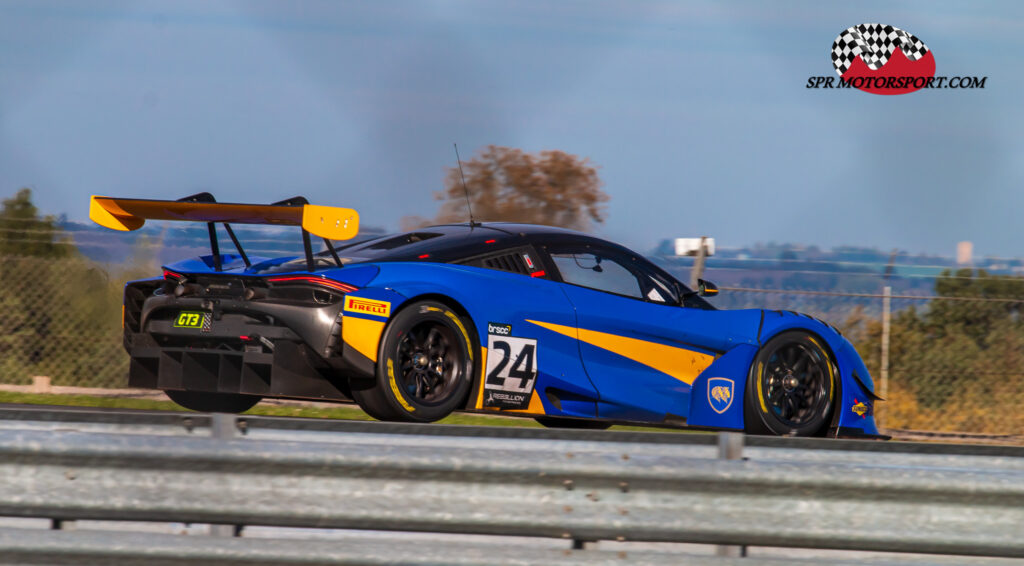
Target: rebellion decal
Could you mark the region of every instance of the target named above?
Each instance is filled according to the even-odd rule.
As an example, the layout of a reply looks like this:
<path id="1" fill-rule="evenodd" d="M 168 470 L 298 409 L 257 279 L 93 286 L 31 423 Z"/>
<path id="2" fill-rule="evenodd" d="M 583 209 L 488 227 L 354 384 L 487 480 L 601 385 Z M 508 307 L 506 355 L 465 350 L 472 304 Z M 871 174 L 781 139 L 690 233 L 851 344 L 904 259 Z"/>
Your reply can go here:
<path id="1" fill-rule="evenodd" d="M 730 407 L 734 397 L 734 380 L 726 378 L 715 377 L 708 379 L 707 387 L 708 401 L 710 406 L 715 412 L 720 414 L 725 412 Z"/>
<path id="2" fill-rule="evenodd" d="M 376 300 L 357 297 L 348 296 L 345 301 L 344 308 L 345 311 L 384 317 L 389 317 L 391 305 L 390 302 Z"/>
<path id="3" fill-rule="evenodd" d="M 495 334 L 489 334 L 487 363 L 484 390 L 485 396 L 484 407 L 498 407 L 504 409 L 527 409 L 536 382 L 537 374 L 537 341 L 533 339 L 514 337 Z"/>

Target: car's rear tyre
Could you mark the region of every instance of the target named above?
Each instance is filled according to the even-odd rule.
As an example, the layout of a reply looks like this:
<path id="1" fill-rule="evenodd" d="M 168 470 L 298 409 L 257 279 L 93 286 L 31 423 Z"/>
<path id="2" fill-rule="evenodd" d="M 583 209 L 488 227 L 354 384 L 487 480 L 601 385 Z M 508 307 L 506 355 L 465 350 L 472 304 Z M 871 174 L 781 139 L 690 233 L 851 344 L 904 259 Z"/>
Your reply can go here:
<path id="1" fill-rule="evenodd" d="M 184 408 L 200 412 L 238 413 L 246 411 L 254 406 L 261 400 L 260 396 L 238 394 L 216 393 L 174 390 L 164 390 L 165 394 L 173 401 Z"/>
<path id="2" fill-rule="evenodd" d="M 423 422 L 432 422 L 443 418 L 464 405 L 471 384 L 474 368 L 472 338 L 474 330 L 471 323 L 443 304 L 435 301 L 421 301 L 402 309 L 385 328 L 379 351 L 375 384 L 369 389 L 353 389 L 353 397 L 363 410 L 378 420 Z"/>
<path id="3" fill-rule="evenodd" d="M 787 331 L 766 342 L 754 359 L 747 382 L 745 401 L 745 422 L 747 433 L 801 436 L 812 436 L 824 432 L 829 423 L 834 406 L 836 390 L 836 371 L 832 360 L 818 339 L 803 331 Z"/>
<path id="4" fill-rule="evenodd" d="M 580 429 L 603 430 L 610 428 L 612 423 L 596 420 L 553 417 L 535 417 L 536 421 L 545 427 L 550 428 Z"/>

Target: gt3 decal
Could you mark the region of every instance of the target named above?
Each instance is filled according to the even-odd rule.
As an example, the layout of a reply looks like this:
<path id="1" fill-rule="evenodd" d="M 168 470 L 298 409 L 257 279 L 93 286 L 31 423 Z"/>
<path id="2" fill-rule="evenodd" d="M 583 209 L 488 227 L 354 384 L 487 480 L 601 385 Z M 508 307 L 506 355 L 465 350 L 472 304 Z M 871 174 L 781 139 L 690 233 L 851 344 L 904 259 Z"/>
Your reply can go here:
<path id="1" fill-rule="evenodd" d="M 212 329 L 212 315 L 208 312 L 198 312 L 182 311 L 175 320 L 172 327 L 179 328 L 199 329 L 203 332 L 210 332 Z"/>
<path id="2" fill-rule="evenodd" d="M 718 377 L 708 378 L 707 391 L 709 404 L 714 411 L 720 414 L 725 412 L 730 407 L 734 397 L 734 381 L 731 379 Z"/>
<path id="3" fill-rule="evenodd" d="M 537 373 L 537 341 L 533 339 L 513 337 L 496 334 L 488 334 L 488 351 L 484 392 L 484 406 L 508 409 L 526 409 L 529 405 L 536 381 Z"/>
<path id="4" fill-rule="evenodd" d="M 350 312 L 365 314 L 382 317 L 390 317 L 391 302 L 348 296 L 345 300 L 344 310 Z"/>

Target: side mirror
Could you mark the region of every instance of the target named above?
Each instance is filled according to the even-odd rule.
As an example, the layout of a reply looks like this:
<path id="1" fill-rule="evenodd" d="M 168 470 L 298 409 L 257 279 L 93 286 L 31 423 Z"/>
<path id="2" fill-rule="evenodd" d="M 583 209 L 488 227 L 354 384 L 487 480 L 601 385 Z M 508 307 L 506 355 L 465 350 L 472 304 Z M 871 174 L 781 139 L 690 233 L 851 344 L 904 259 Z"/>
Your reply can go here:
<path id="1" fill-rule="evenodd" d="M 698 295 L 702 297 L 710 297 L 718 295 L 719 291 L 716 285 L 710 281 L 706 281 L 702 279 L 698 279 Z"/>

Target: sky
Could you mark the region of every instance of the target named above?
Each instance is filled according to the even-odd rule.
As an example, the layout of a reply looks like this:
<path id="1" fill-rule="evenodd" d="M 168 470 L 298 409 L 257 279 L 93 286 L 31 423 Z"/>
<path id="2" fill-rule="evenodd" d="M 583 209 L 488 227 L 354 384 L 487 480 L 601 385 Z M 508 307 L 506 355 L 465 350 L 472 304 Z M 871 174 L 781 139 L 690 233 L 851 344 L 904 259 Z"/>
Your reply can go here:
<path id="1" fill-rule="evenodd" d="M 597 167 L 609 200 L 606 222 L 591 231 L 644 251 L 666 238 L 712 235 L 720 248 L 785 241 L 825 247 L 851 245 L 953 255 L 957 241 L 971 240 L 978 256 L 1024 257 L 1024 115 L 1021 62 L 1024 57 L 1024 2 L 628 1 L 425 1 L 421 2 L 0 0 L 0 197 L 29 186 L 41 211 L 85 221 L 89 194 L 147 198 L 175 198 L 207 189 L 226 202 L 271 202 L 302 193 L 315 203 L 356 208 L 364 224 L 396 230 L 403 215 L 434 216 L 446 167 L 455 166 L 454 141 L 465 159 L 490 143 L 535 151 L 558 149 L 586 158 Z M 938 76 L 987 76 L 985 89 L 920 91 L 898 96 L 804 88 L 809 76 L 836 76 L 829 57 L 833 40 L 846 28 L 871 21 L 897 26 L 919 37 L 934 54 Z"/>

